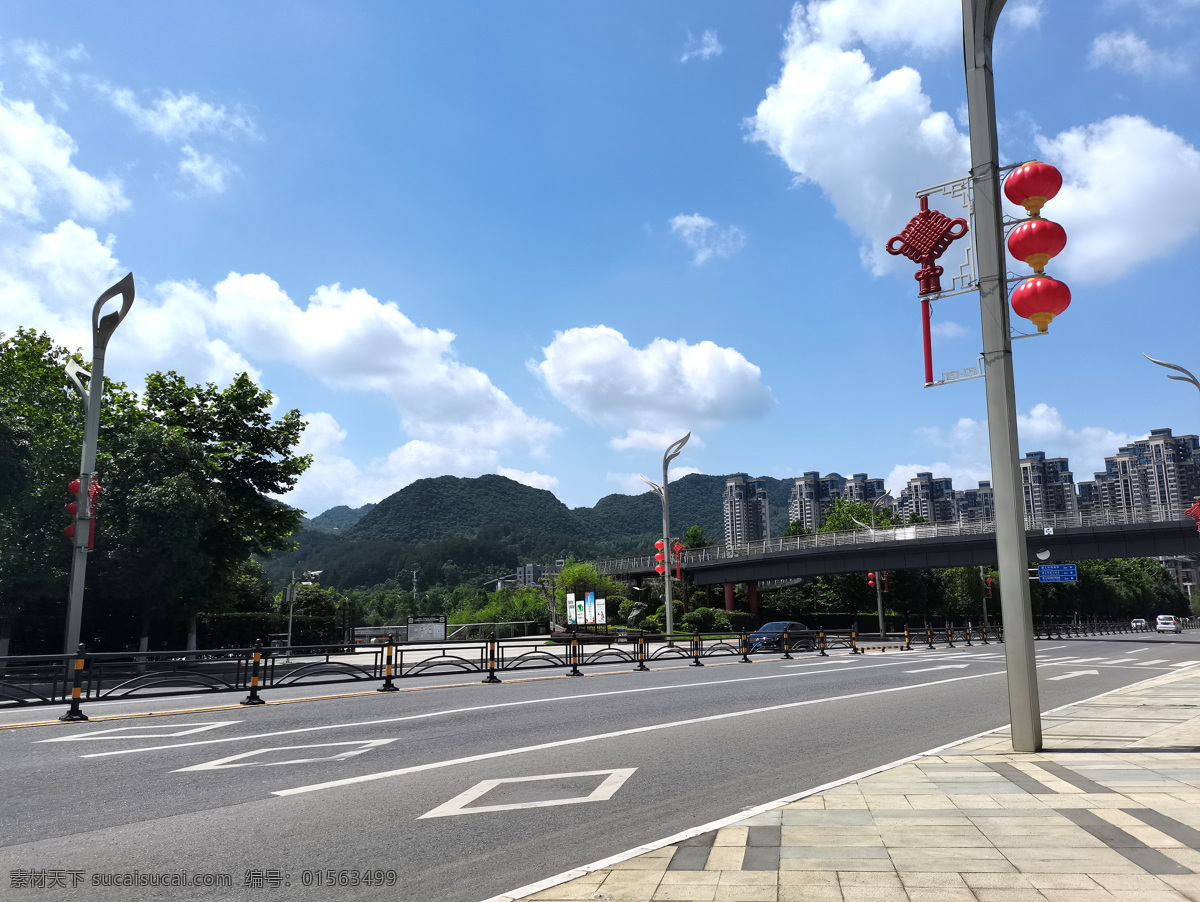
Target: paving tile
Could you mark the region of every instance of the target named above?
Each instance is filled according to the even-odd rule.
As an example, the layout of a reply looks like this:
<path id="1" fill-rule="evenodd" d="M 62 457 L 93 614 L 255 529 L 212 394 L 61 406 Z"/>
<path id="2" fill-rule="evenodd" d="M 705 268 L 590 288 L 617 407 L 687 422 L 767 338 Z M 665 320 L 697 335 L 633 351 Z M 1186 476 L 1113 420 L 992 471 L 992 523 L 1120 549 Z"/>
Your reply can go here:
<path id="1" fill-rule="evenodd" d="M 843 899 L 847 902 L 909 902 L 909 897 L 905 890 L 899 887 L 843 885 L 841 887 Z"/>
<path id="2" fill-rule="evenodd" d="M 784 871 L 779 872 L 779 886 L 814 886 L 818 885 L 825 886 L 839 887 L 840 883 L 836 870 L 821 871 L 816 870 L 802 872 Z"/>
<path id="3" fill-rule="evenodd" d="M 907 892 L 908 902 L 976 902 L 976 895 L 964 885 L 960 888 L 918 887 L 908 887 Z"/>
<path id="4" fill-rule="evenodd" d="M 894 868 L 890 858 L 876 859 L 814 858 L 781 858 L 780 865 L 781 872 L 806 870 L 813 871 L 823 871 L 832 870 L 842 872 L 853 871 L 857 873 L 876 872 L 883 872 L 894 873 Z"/>
<path id="5" fill-rule="evenodd" d="M 1053 873 L 1049 874 L 1033 874 L 1027 875 L 1029 882 L 1034 888 L 1043 889 L 1087 889 L 1092 890 L 1103 887 L 1097 881 L 1087 874 L 1070 874 Z M 1132 875 L 1119 875 L 1124 879 Z"/>
<path id="6" fill-rule="evenodd" d="M 968 888 L 960 873 L 921 872 L 913 872 L 902 871 L 898 874 L 904 887 L 910 891 L 915 888 L 934 888 L 953 889 Z"/>
<path id="7" fill-rule="evenodd" d="M 778 902 L 844 902 L 839 886 L 815 885 L 779 885 L 777 893 Z"/>
<path id="8" fill-rule="evenodd" d="M 779 848 L 779 859 L 808 859 L 837 857 L 844 860 L 873 859 L 887 860 L 889 856 L 888 849 L 882 846 L 822 846 L 786 845 Z"/>
<path id="9" fill-rule="evenodd" d="M 1031 888 L 1026 889 L 1012 888 L 988 888 L 984 889 L 975 889 L 976 902 L 1045 902 L 1046 897 L 1039 891 Z"/>
<path id="10" fill-rule="evenodd" d="M 771 871 L 727 871 L 719 872 L 719 885 L 767 885 L 774 886 L 778 884 L 778 869 Z"/>
<path id="11" fill-rule="evenodd" d="M 981 889 L 1029 889 L 1033 887 L 1030 877 L 1016 872 L 1009 873 L 962 873 L 961 877 L 968 886 L 977 891 Z"/>
<path id="12" fill-rule="evenodd" d="M 722 847 L 714 846 L 705 865 L 705 870 L 741 870 L 745 847 Z"/>
<path id="13" fill-rule="evenodd" d="M 535 894 L 528 899 L 549 902 L 564 902 L 570 900 L 591 899 L 599 891 L 600 881 L 598 878 L 595 882 L 581 882 L 574 880 Z"/>
<path id="14" fill-rule="evenodd" d="M 714 840 L 714 847 L 723 846 L 746 846 L 748 833 L 749 828 L 745 826 L 730 826 L 719 829 Z"/>
<path id="15" fill-rule="evenodd" d="M 680 885 L 715 886 L 719 884 L 722 872 L 708 871 L 675 871 L 664 873 L 659 885 Z"/>
<path id="16" fill-rule="evenodd" d="M 654 902 L 694 902 L 714 902 L 717 890 L 717 885 L 708 886 L 689 886 L 671 885 L 661 886 L 656 889 L 651 897 Z"/>
<path id="17" fill-rule="evenodd" d="M 776 902 L 778 895 L 776 885 L 765 885 L 745 884 L 743 885 L 719 885 L 714 898 L 715 902 Z"/>

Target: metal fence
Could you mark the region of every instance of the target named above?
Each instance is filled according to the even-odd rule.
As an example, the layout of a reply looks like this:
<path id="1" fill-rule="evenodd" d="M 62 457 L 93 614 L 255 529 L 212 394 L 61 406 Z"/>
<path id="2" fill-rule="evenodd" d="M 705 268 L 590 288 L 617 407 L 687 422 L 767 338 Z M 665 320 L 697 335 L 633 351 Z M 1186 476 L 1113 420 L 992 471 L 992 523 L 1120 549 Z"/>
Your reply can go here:
<path id="1" fill-rule="evenodd" d="M 0 657 L 0 709 L 72 703 L 63 720 L 84 720 L 81 704 L 103 700 L 179 696 L 228 691 L 249 691 L 242 704 L 261 704 L 260 690 L 332 683 L 378 684 L 380 692 L 395 689 L 395 680 L 435 675 L 483 674 L 485 683 L 501 682 L 497 674 L 558 669 L 580 676 L 584 667 L 628 665 L 641 672 L 654 662 L 702 665 L 710 659 L 735 657 L 748 664 L 753 657 L 806 655 L 825 656 L 830 650 L 844 649 L 853 654 L 1002 643 L 1002 627 L 965 625 L 937 628 L 922 626 L 884 634 L 815 630 L 767 636 L 752 633 L 676 634 L 629 632 L 607 636 L 576 633 L 559 642 L 533 638 L 491 638 L 482 642 L 456 640 L 363 646 L 358 644 L 239 649 L 235 650 L 149 653 L 81 653 L 77 654 Z M 1134 628 L 1129 621 L 1058 621 L 1042 619 L 1034 625 L 1037 639 L 1065 639 L 1149 631 L 1153 626 Z M 1200 618 L 1181 620 L 1183 629 L 1200 629 Z"/>
<path id="2" fill-rule="evenodd" d="M 951 522 L 941 522 L 829 532 L 768 539 L 755 542 L 684 550 L 679 557 L 684 565 L 771 553 L 851 545 L 866 545 L 882 542 L 988 534 L 995 532 L 995 519 L 971 519 Z M 1098 511 L 1025 518 L 1026 530 L 1109 525 L 1125 525 L 1152 522 L 1170 522 L 1186 519 L 1182 510 L 1176 511 L 1158 509 L 1151 512 L 1132 514 Z M 617 573 L 652 570 L 656 563 L 651 554 L 596 561 L 594 565 L 600 573 Z"/>

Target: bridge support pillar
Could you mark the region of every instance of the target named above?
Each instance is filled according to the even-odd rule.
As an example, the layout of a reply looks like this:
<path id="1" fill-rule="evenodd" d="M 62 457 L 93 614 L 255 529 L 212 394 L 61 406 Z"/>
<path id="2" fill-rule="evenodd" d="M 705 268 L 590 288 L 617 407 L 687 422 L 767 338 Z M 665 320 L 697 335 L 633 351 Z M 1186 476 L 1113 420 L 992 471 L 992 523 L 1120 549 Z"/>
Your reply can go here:
<path id="1" fill-rule="evenodd" d="M 758 604 L 757 581 L 748 581 L 746 584 L 749 603 L 749 609 L 752 614 L 757 615 L 758 611 Z"/>
<path id="2" fill-rule="evenodd" d="M 724 592 L 725 610 L 731 613 L 734 609 L 734 583 L 730 582 L 724 582 Z"/>

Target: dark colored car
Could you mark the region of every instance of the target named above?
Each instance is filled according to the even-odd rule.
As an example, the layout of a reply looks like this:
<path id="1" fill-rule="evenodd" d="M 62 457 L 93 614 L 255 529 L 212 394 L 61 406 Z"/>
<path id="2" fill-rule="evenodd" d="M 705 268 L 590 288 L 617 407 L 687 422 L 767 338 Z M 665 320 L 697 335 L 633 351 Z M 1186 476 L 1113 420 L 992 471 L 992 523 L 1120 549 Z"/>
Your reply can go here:
<path id="1" fill-rule="evenodd" d="M 752 649 L 781 649 L 783 634 L 786 630 L 788 634 L 790 649 L 810 650 L 816 647 L 816 641 L 807 627 L 799 622 L 778 621 L 768 623 L 763 625 L 747 636 Z"/>

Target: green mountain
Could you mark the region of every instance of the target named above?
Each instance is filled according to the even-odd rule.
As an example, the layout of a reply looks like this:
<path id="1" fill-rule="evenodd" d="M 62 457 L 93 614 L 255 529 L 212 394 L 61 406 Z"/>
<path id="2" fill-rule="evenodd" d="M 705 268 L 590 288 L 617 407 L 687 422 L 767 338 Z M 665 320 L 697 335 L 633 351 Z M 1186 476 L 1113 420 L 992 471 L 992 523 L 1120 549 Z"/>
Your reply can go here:
<path id="1" fill-rule="evenodd" d="M 334 507 L 313 518 L 305 527 L 326 532 L 339 532 L 346 529 L 354 524 L 376 505 L 369 502 L 356 510 L 344 505 Z"/>

